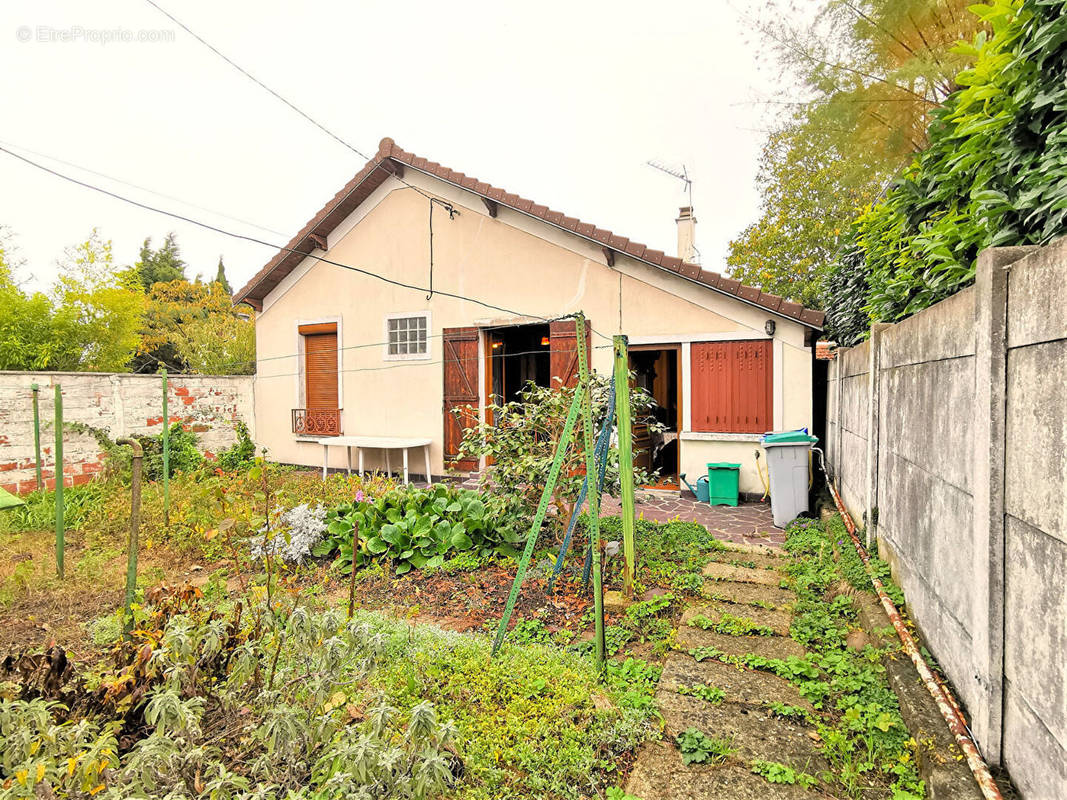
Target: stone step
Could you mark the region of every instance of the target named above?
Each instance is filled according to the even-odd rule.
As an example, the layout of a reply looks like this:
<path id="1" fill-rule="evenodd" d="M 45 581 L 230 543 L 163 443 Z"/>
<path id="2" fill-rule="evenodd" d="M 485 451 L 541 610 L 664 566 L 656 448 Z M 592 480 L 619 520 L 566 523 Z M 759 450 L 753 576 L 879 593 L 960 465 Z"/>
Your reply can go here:
<path id="1" fill-rule="evenodd" d="M 717 563 L 748 567 L 754 566 L 754 568 L 768 570 L 782 570 L 789 562 L 776 555 L 771 555 L 761 552 L 754 553 L 746 551 L 738 551 L 729 549 L 724 551 L 716 551 L 711 554 L 711 561 Z"/>
<path id="2" fill-rule="evenodd" d="M 776 559 L 783 560 L 787 558 L 787 554 L 781 548 L 758 544 L 749 544 L 730 542 L 724 542 L 727 551 L 752 555 L 757 555 L 771 557 Z"/>
<path id="3" fill-rule="evenodd" d="M 697 697 L 680 695 L 675 692 L 657 691 L 656 702 L 664 721 L 666 739 L 672 740 L 688 728 L 697 728 L 711 737 L 728 740 L 735 750 L 732 755 L 746 763 L 755 760 L 777 761 L 814 775 L 828 769 L 829 765 L 821 753 L 814 729 L 809 725 L 776 717 L 767 709 L 752 705 L 724 702 L 716 706 Z"/>
<path id="4" fill-rule="evenodd" d="M 756 569 L 735 566 L 711 561 L 704 567 L 703 573 L 706 577 L 716 580 L 733 581 L 774 587 L 778 587 L 783 580 L 783 575 L 776 570 Z"/>
<path id="5" fill-rule="evenodd" d="M 721 600 L 736 604 L 769 604 L 779 608 L 791 608 L 796 601 L 796 596 L 791 590 L 770 586 L 721 580 L 707 580 L 705 586 L 705 591 L 712 599 Z"/>
<path id="6" fill-rule="evenodd" d="M 749 766 L 733 761 L 719 765 L 684 765 L 677 749 L 671 742 L 646 743 L 638 757 L 625 788 L 626 793 L 644 800 L 769 800 L 818 800 L 833 799 L 832 795 L 809 791 L 794 785 L 772 784 L 751 772 Z"/>
<path id="7" fill-rule="evenodd" d="M 778 636 L 788 636 L 792 617 L 790 612 L 779 610 L 770 610 L 751 605 L 739 606 L 732 603 L 714 602 L 687 607 L 681 618 L 681 625 L 692 625 L 695 618 L 703 617 L 718 623 L 724 613 L 748 620 L 755 624 L 772 629 Z"/>
<path id="8" fill-rule="evenodd" d="M 713 647 L 729 655 L 740 656 L 751 653 L 768 658 L 784 659 L 790 656 L 804 657 L 805 651 L 800 644 L 791 639 L 777 636 L 731 636 L 688 626 L 680 626 L 677 632 L 676 639 L 680 648 L 685 650 L 701 647 Z"/>
<path id="9" fill-rule="evenodd" d="M 725 691 L 725 702 L 741 703 L 761 706 L 770 701 L 802 708 L 809 712 L 815 711 L 810 703 L 802 698 L 795 686 L 784 679 L 767 672 L 736 667 L 711 658 L 698 663 L 686 654 L 672 653 L 665 661 L 658 688 L 670 692 L 677 692 L 678 688 L 700 685 L 719 687 Z"/>

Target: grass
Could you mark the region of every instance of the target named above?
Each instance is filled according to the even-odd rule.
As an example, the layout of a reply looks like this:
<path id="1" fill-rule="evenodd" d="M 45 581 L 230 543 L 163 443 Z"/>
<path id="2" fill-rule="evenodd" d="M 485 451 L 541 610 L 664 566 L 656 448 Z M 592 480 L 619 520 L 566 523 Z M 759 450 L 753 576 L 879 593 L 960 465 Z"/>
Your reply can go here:
<path id="1" fill-rule="evenodd" d="M 588 657 L 540 643 L 507 644 L 496 658 L 490 657 L 488 637 L 442 631 L 431 626 L 413 626 L 370 612 L 360 612 L 358 617 L 384 636 L 384 664 L 371 679 L 402 712 L 430 698 L 441 718 L 453 720 L 457 728 L 457 747 L 469 775 L 457 795 L 464 798 L 589 797 L 611 784 L 621 758 L 656 733 L 655 714 L 651 700 L 658 671 L 638 661 L 614 662 L 607 684 L 601 683 L 595 665 Z"/>

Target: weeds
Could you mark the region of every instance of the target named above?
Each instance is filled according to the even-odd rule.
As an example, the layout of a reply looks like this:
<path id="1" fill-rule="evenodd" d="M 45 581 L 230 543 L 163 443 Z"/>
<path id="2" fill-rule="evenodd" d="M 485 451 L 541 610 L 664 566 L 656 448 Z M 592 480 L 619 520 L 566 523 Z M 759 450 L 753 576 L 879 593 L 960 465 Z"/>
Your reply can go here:
<path id="1" fill-rule="evenodd" d="M 682 757 L 683 764 L 688 765 L 694 763 L 721 763 L 737 749 L 733 747 L 732 740 L 709 737 L 699 729 L 691 727 L 677 736 L 676 741 Z"/>
<path id="2" fill-rule="evenodd" d="M 678 694 L 690 696 L 695 696 L 714 705 L 718 705 L 725 699 L 725 692 L 722 688 L 701 684 L 691 686 L 680 686 L 675 690 Z"/>

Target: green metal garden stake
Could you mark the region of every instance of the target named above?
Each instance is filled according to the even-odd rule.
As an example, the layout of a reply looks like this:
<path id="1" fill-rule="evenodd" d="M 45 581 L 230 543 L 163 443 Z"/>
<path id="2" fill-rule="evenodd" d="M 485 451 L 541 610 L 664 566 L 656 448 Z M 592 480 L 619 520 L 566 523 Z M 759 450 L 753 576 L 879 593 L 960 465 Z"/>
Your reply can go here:
<path id="1" fill-rule="evenodd" d="M 61 385 L 56 384 L 54 398 L 55 456 L 54 484 L 55 488 L 55 517 L 57 574 L 60 579 L 64 579 L 65 523 L 63 489 L 64 480 L 63 465 L 63 415 Z"/>
<path id="2" fill-rule="evenodd" d="M 499 624 L 492 648 L 493 656 L 497 653 L 501 645 L 518 596 L 519 591 L 530 561 L 553 491 L 555 487 L 565 454 L 570 444 L 582 399 L 582 389 L 578 387 L 572 400 L 540 501 L 534 518 L 502 618 Z"/>
<path id="3" fill-rule="evenodd" d="M 123 624 L 124 635 L 128 638 L 132 629 L 133 619 L 132 606 L 136 590 L 138 551 L 138 541 L 140 514 L 142 466 L 143 452 L 141 444 L 134 438 L 120 438 L 116 443 L 120 445 L 129 445 L 132 450 L 131 509 L 130 530 L 128 544 L 128 557 Z"/>
<path id="4" fill-rule="evenodd" d="M 34 382 L 31 386 L 32 392 L 32 401 L 34 428 L 34 434 L 36 481 L 36 487 L 38 491 L 43 488 L 40 433 L 39 402 L 39 385 Z"/>
<path id="5" fill-rule="evenodd" d="M 592 573 L 594 597 L 595 650 L 597 662 L 601 669 L 605 667 L 606 651 L 604 621 L 602 566 L 602 556 L 599 529 L 599 513 L 600 495 L 598 491 L 590 491 L 587 496 L 588 520 L 588 531 L 592 557 Z M 590 372 L 586 344 L 586 322 L 584 314 L 580 312 L 576 316 L 576 345 L 579 374 L 579 392 L 582 396 L 584 445 L 587 478 L 594 487 L 597 475 L 595 456 L 595 433 L 592 412 L 592 398 Z"/>
<path id="6" fill-rule="evenodd" d="M 161 368 L 162 381 L 162 419 L 163 423 L 162 444 L 162 457 L 164 512 L 164 525 L 169 528 L 169 460 L 170 452 L 169 431 L 170 425 L 168 407 L 168 378 L 167 371 L 165 367 Z"/>
<path id="7" fill-rule="evenodd" d="M 622 527 L 624 559 L 623 588 L 627 598 L 632 598 L 634 585 L 636 553 L 635 540 L 635 497 L 632 442 L 632 428 L 629 383 L 628 340 L 625 335 L 613 336 L 614 352 L 614 375 L 618 429 Z"/>

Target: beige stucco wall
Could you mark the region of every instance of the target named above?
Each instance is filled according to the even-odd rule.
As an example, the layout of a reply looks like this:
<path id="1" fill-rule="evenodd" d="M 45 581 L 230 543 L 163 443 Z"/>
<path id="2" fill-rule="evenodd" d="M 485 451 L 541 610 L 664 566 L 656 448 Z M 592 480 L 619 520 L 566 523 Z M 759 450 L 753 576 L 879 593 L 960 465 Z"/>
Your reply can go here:
<path id="1" fill-rule="evenodd" d="M 548 318 L 583 310 L 594 328 L 592 368 L 610 373 L 612 353 L 608 337 L 621 332 L 642 343 L 706 340 L 710 338 L 765 338 L 765 320 L 775 317 L 775 427 L 811 425 L 810 349 L 804 347 L 804 329 L 800 325 L 619 255 L 611 269 L 599 247 L 506 208 L 492 219 L 478 197 L 409 169 L 404 178 L 455 204 L 459 213 L 452 221 L 440 207 L 434 209 L 434 288 L 479 299 L 510 311 L 493 310 L 467 301 L 394 286 L 363 274 L 308 259 L 267 296 L 257 320 L 258 370 L 255 395 L 258 440 L 276 461 L 321 465 L 321 448 L 291 434 L 290 409 L 302 406 L 298 324 L 338 320 L 341 352 L 341 402 L 345 434 L 432 437 L 432 469 L 442 474 L 442 328 L 526 321 L 513 312 Z M 419 286 L 429 283 L 427 199 L 390 178 L 329 237 L 327 258 Z M 426 311 L 431 313 L 430 359 L 423 361 L 387 361 L 384 356 L 384 319 L 387 314 Z M 710 460 L 735 460 L 743 464 L 741 491 L 761 491 L 752 456 L 755 443 L 682 441 L 682 469 L 695 478 Z M 413 454 L 413 470 L 423 472 L 421 454 Z M 330 465 L 343 467 L 344 457 L 338 449 Z M 367 468 L 383 464 L 369 453 Z M 688 404 L 688 381 L 683 387 L 683 407 Z"/>

